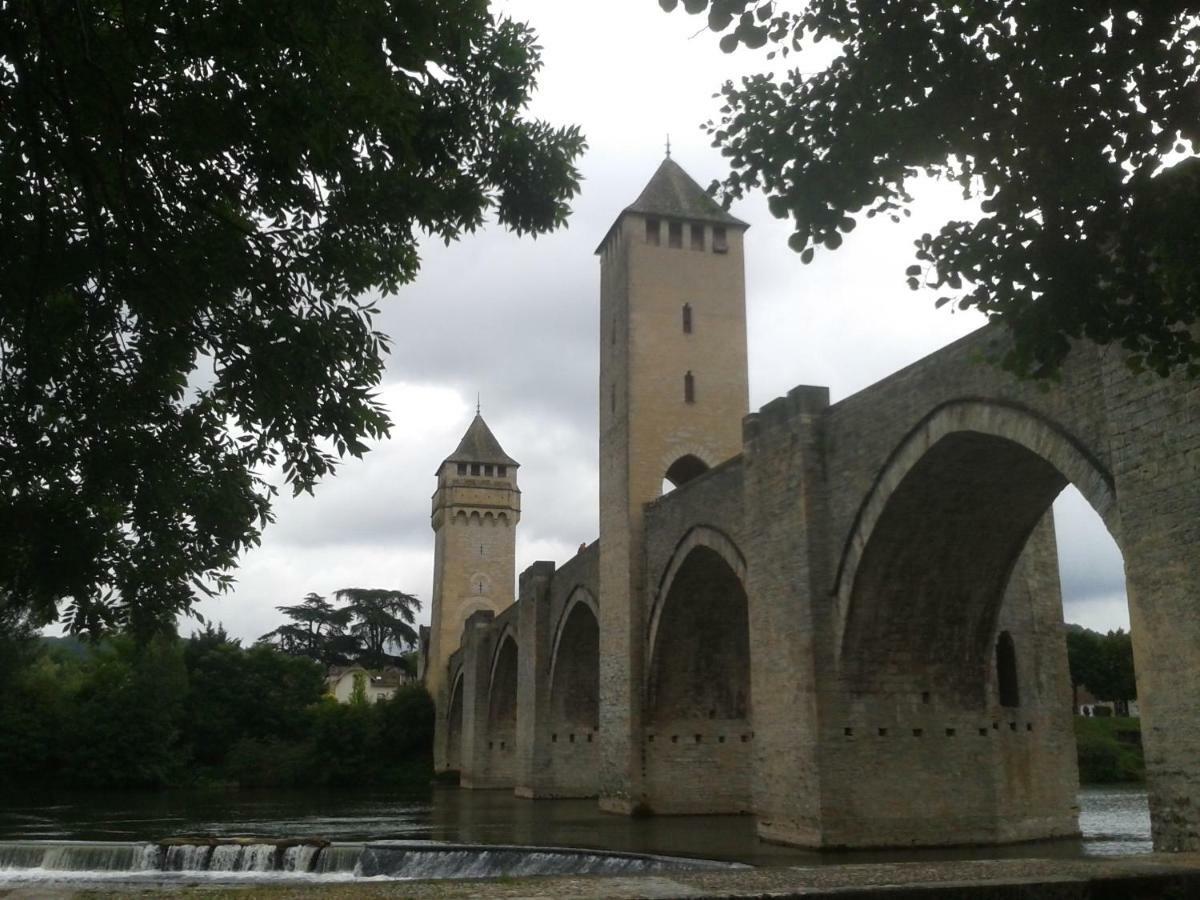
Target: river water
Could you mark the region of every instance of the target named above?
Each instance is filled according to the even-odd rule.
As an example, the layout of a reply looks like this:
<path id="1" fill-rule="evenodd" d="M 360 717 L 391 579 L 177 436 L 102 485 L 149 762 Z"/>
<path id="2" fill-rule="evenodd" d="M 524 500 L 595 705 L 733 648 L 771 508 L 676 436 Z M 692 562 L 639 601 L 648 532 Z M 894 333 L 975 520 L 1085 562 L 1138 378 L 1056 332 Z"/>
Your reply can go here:
<path id="1" fill-rule="evenodd" d="M 782 865 L 965 858 L 1031 857 L 1132 854 L 1151 851 L 1150 826 L 1145 790 L 1125 787 L 1086 788 L 1079 794 L 1082 839 L 986 848 L 818 853 L 768 845 L 755 839 L 753 818 L 742 816 L 707 816 L 632 818 L 599 813 L 593 800 L 528 801 L 515 798 L 508 792 L 437 788 L 417 794 L 332 791 L 182 791 L 147 794 L 75 793 L 28 798 L 0 797 L 0 841 L 155 841 L 184 836 L 323 839 L 342 843 L 390 840 L 555 846 L 714 859 L 760 865 Z"/>

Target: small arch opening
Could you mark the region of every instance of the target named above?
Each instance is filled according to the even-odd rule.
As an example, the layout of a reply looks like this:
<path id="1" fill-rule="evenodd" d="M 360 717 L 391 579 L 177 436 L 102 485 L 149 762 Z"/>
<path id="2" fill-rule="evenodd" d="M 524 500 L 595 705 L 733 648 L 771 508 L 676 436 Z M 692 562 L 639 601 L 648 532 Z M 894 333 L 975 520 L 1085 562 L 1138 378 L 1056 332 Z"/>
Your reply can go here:
<path id="1" fill-rule="evenodd" d="M 678 487 L 698 477 L 708 471 L 709 466 L 695 455 L 688 454 L 679 458 L 669 467 L 664 476 L 661 489 L 663 494 L 668 493 Z"/>

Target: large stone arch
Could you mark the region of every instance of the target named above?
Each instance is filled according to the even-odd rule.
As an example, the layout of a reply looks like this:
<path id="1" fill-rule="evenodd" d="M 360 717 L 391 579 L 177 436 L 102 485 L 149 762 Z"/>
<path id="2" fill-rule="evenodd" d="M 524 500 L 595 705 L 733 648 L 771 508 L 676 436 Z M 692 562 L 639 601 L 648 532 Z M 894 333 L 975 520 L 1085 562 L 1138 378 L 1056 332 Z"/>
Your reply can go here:
<path id="1" fill-rule="evenodd" d="M 833 592 L 835 599 L 835 644 L 839 661 L 853 661 L 855 643 L 880 609 L 879 585 L 872 585 L 872 572 L 899 565 L 906 546 L 910 555 L 923 543 L 931 570 L 957 565 L 975 572 L 970 582 L 975 591 L 987 591 L 993 604 L 999 603 L 1015 563 L 1030 534 L 1066 484 L 1073 483 L 1101 517 L 1120 545 L 1120 519 L 1113 478 L 1095 453 L 1063 427 L 1031 409 L 1007 401 L 968 398 L 941 403 L 908 432 L 880 468 L 841 547 Z M 993 636 L 990 630 L 982 629 L 972 636 L 979 647 Z M 994 527 L 963 527 L 968 520 L 979 526 L 979 519 L 990 519 Z M 1003 511 L 1005 522 L 998 521 L 993 511 Z M 894 542 L 880 532 L 890 527 Z M 997 609 L 990 608 L 990 625 Z"/>
<path id="2" fill-rule="evenodd" d="M 556 723 L 575 725 L 594 731 L 598 728 L 599 700 L 599 609 L 594 595 L 584 585 L 576 585 L 569 595 L 555 628 L 549 674 L 551 714 Z"/>
<path id="3" fill-rule="evenodd" d="M 748 597 L 745 590 L 745 559 L 726 534 L 702 525 L 691 530 L 682 538 L 664 571 L 654 603 L 648 633 L 646 696 L 646 802 L 653 811 L 669 813 L 731 813 L 751 811 L 750 783 L 753 761 Z M 703 792 L 695 789 L 701 780 L 705 785 Z"/>
<path id="4" fill-rule="evenodd" d="M 719 528 L 709 525 L 697 525 L 690 528 L 677 542 L 660 576 L 651 601 L 646 638 L 647 659 L 652 660 L 662 613 L 666 599 L 683 565 L 693 550 L 700 547 L 710 550 L 723 560 L 743 587 L 747 581 L 747 564 L 743 554 L 731 537 Z"/>
<path id="5" fill-rule="evenodd" d="M 516 746 L 518 706 L 519 648 L 516 632 L 511 626 L 502 629 L 492 661 L 488 693 L 486 740 L 486 783 L 496 786 L 509 786 L 516 782 Z"/>
<path id="6" fill-rule="evenodd" d="M 939 405 L 902 439 L 877 474 L 842 548 L 836 584 L 835 646 L 840 694 L 827 708 L 842 730 L 838 757 L 860 772 L 841 786 L 838 802 L 855 842 L 884 843 L 900 839 L 921 843 L 1016 841 L 1077 834 L 1075 792 L 1077 780 L 1051 504 L 1066 485 L 1073 482 L 1120 539 L 1114 479 L 1089 449 L 1063 428 L 1026 407 L 992 401 L 962 400 Z M 889 806 L 881 812 L 876 801 L 881 790 L 890 790 Z M 1018 669 L 1026 674 L 1019 691 L 1013 690 Z"/>

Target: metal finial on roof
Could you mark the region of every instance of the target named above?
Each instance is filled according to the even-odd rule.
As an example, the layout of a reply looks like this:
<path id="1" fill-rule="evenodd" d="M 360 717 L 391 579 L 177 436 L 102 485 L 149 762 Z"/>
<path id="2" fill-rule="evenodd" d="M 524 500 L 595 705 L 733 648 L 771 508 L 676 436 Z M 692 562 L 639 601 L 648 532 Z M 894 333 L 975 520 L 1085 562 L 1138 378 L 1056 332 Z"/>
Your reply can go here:
<path id="1" fill-rule="evenodd" d="M 671 155 L 671 146 L 669 132 L 666 137 L 666 158 L 670 159 Z"/>
<path id="2" fill-rule="evenodd" d="M 479 392 L 477 392 L 477 415 L 481 415 L 481 403 L 480 396 L 481 396 Z"/>

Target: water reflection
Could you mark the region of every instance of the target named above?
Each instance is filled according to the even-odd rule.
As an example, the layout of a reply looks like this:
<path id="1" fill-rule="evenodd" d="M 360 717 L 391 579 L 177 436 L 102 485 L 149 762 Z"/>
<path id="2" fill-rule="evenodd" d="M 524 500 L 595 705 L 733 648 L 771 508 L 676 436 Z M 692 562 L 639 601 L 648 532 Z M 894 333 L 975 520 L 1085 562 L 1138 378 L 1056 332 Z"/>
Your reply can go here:
<path id="1" fill-rule="evenodd" d="M 1144 789 L 1122 788 L 1087 788 L 1080 792 L 1082 839 L 988 848 L 817 853 L 761 843 L 756 837 L 751 816 L 705 816 L 634 818 L 601 814 L 591 800 L 526 801 L 503 791 L 470 791 L 440 788 L 414 795 L 337 791 L 245 791 L 171 792 L 156 794 L 85 794 L 0 801 L 0 840 L 38 839 L 152 841 L 179 835 L 279 837 L 320 837 L 337 841 L 406 839 L 503 844 L 555 845 L 731 860 L 759 865 L 848 863 L 871 861 L 1105 855 L 1150 852 L 1149 814 Z"/>

